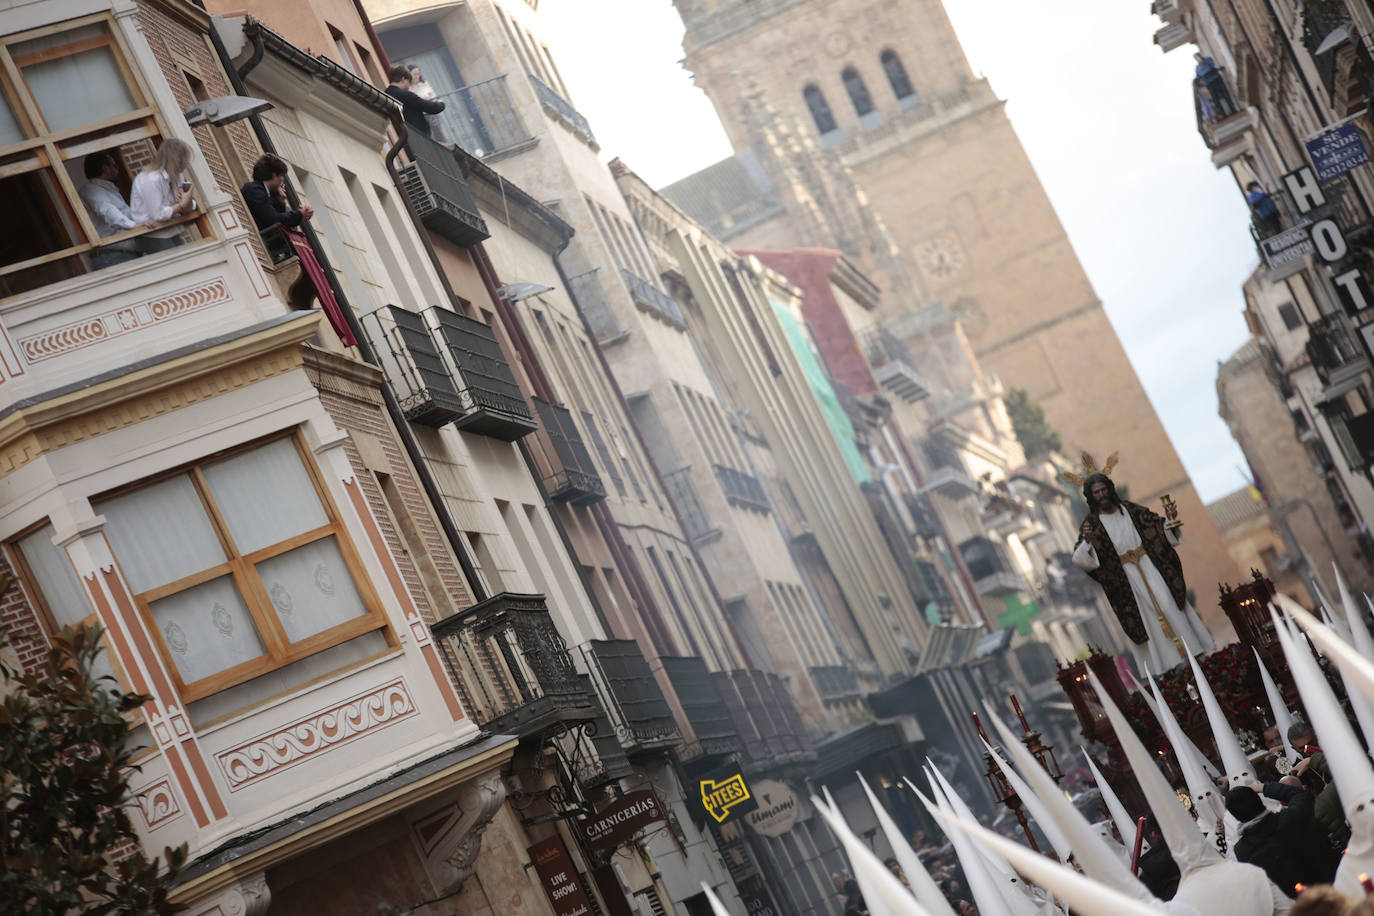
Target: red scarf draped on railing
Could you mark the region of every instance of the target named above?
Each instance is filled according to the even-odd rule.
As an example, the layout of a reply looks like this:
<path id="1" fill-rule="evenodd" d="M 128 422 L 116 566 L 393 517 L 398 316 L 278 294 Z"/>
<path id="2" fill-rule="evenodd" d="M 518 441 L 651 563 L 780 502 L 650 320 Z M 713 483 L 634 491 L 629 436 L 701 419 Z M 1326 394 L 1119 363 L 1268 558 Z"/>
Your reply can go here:
<path id="1" fill-rule="evenodd" d="M 291 243 L 300 261 L 301 267 L 313 284 L 318 299 L 332 327 L 343 344 L 348 347 L 356 346 L 357 342 L 340 306 L 306 236 L 298 230 L 282 226 L 282 230 Z"/>

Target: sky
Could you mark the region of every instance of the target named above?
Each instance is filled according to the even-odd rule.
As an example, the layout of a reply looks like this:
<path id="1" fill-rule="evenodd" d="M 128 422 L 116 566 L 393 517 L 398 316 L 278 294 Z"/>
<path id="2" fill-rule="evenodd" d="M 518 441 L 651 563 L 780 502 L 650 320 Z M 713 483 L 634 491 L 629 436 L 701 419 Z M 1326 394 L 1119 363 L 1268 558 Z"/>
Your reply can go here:
<path id="1" fill-rule="evenodd" d="M 1151 39 L 1160 24 L 1144 2 L 1117 3 L 1100 0 L 944 0 L 973 71 L 989 78 L 1023 144 L 1176 449 L 1204 501 L 1214 500 L 1245 484 L 1243 456 L 1217 413 L 1216 367 L 1247 340 L 1241 284 L 1259 261 L 1247 230 L 1248 209 L 1228 170 L 1215 170 L 1197 129 L 1193 106 L 1191 45 L 1164 55 Z M 577 108 L 589 119 L 607 159 L 619 157 L 655 187 L 661 187 L 732 153 L 712 107 L 680 64 L 682 24 L 669 0 L 542 0 L 543 31 Z M 1131 455 L 1123 452 L 1120 476 L 1129 481 Z"/>

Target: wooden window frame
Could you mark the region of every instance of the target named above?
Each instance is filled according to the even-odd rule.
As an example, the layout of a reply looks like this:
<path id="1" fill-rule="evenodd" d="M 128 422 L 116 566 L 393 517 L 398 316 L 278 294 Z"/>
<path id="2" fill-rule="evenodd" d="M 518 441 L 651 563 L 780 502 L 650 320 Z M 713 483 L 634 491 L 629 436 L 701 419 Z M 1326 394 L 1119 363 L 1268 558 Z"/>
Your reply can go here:
<path id="1" fill-rule="evenodd" d="M 55 203 L 73 223 L 76 237 L 85 239 L 59 250 L 0 267 L 1 277 L 90 253 L 114 242 L 134 238 L 153 230 L 135 229 L 102 238 L 98 235 L 64 163 L 96 152 L 146 139 L 158 142 L 173 136 L 152 100 L 152 95 L 138 68 L 131 65 L 133 56 L 111 14 L 99 13 L 0 37 L 0 95 L 9 106 L 26 139 L 0 148 L 0 179 L 33 172 L 49 173 L 58 193 Z M 127 112 L 57 132 L 50 131 L 36 99 L 22 73 L 25 64 L 55 59 L 108 46 L 135 107 Z M 15 57 L 10 48 L 31 40 L 58 35 L 95 25 L 104 26 L 104 35 L 81 39 L 56 48 Z M 157 230 L 196 222 L 203 239 L 213 235 L 203 206 L 193 213 L 158 225 Z M 81 274 L 91 272 L 83 263 Z"/>
<path id="2" fill-rule="evenodd" d="M 91 501 L 97 512 L 99 503 L 183 475 L 188 474 L 227 559 L 223 562 L 132 596 L 182 699 L 188 704 L 270 673 L 358 637 L 380 630 L 391 649 L 398 644 L 382 605 L 340 514 L 298 430 L 289 430 L 225 450 L 95 497 Z M 326 515 L 326 523 L 246 554 L 239 553 L 203 473 L 205 467 L 227 459 L 285 439 L 291 440 Z M 150 609 L 151 603 L 213 580 L 230 575 L 264 649 L 263 655 L 187 684 L 182 677 Z M 257 564 L 333 536 L 366 613 L 296 642 L 290 642 L 256 569 Z"/>

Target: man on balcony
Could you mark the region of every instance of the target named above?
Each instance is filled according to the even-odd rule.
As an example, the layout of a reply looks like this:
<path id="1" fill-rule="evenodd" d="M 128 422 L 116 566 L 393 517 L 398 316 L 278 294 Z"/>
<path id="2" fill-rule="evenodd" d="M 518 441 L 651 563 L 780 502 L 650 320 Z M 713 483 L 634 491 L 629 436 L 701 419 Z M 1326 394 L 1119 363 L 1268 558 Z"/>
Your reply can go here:
<path id="1" fill-rule="evenodd" d="M 1261 238 L 1268 238 L 1279 233 L 1282 229 L 1281 218 L 1276 204 L 1257 182 L 1251 181 L 1247 186 L 1246 199 L 1252 211 L 1253 223 Z"/>
<path id="2" fill-rule="evenodd" d="M 139 228 L 150 229 L 158 225 L 153 221 L 138 222 L 134 218 L 130 208 L 114 181 L 118 174 L 118 166 L 113 154 L 108 149 L 89 154 L 82 164 L 87 181 L 79 190 L 79 194 L 100 237 L 104 238 Z M 91 255 L 90 269 L 97 270 L 123 263 L 140 256 L 133 238 L 104 245 Z"/>
<path id="3" fill-rule="evenodd" d="M 426 116 L 437 114 L 445 110 L 446 104 L 440 99 L 426 99 L 411 90 L 412 84 L 412 73 L 405 65 L 395 65 L 388 71 L 389 85 L 384 91 L 401 104 L 403 117 L 409 129 L 429 137 L 432 133 Z"/>
<path id="4" fill-rule="evenodd" d="M 242 186 L 241 193 L 259 231 L 278 225 L 288 228 L 298 228 L 302 222 L 313 218 L 313 208 L 305 204 L 299 209 L 289 209 L 286 204 L 284 184 L 288 168 L 284 160 L 270 153 L 259 157 L 252 169 L 252 180 Z"/>
<path id="5" fill-rule="evenodd" d="M 1212 58 L 1204 56 L 1200 52 L 1193 54 L 1197 65 L 1195 71 L 1197 86 L 1206 93 L 1205 101 L 1210 102 L 1212 117 L 1208 120 L 1219 120 L 1227 118 L 1237 113 L 1237 109 L 1231 97 L 1224 75 L 1217 66 Z"/>

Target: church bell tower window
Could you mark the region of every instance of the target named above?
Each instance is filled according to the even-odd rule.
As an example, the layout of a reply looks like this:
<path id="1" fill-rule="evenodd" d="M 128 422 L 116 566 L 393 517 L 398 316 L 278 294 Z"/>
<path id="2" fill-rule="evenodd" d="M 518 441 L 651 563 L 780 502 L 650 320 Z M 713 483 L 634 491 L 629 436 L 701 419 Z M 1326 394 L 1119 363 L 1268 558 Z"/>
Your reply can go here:
<path id="1" fill-rule="evenodd" d="M 893 50 L 884 50 L 880 56 L 880 62 L 895 96 L 901 104 L 904 109 L 919 103 L 919 99 L 913 87 L 908 74 L 899 56 Z"/>
<path id="2" fill-rule="evenodd" d="M 838 128 L 832 112 L 821 90 L 815 84 L 804 87 L 803 94 L 805 101 L 818 131 L 823 135 L 833 132 Z"/>

